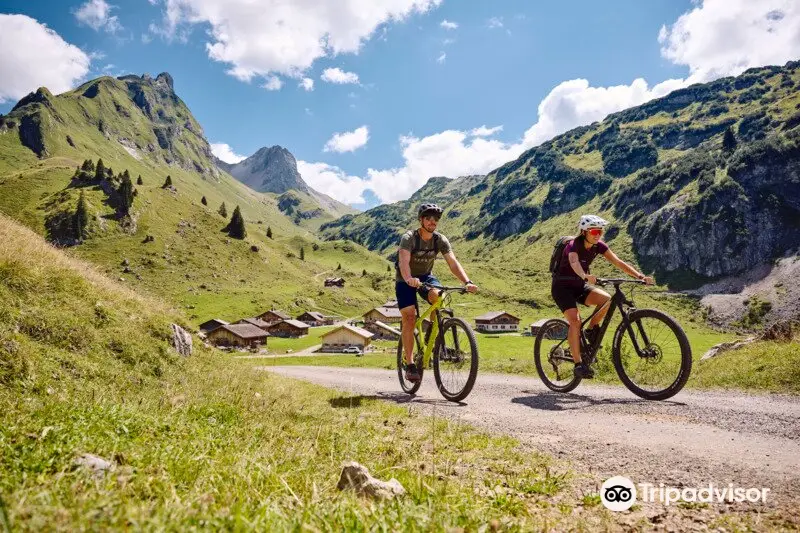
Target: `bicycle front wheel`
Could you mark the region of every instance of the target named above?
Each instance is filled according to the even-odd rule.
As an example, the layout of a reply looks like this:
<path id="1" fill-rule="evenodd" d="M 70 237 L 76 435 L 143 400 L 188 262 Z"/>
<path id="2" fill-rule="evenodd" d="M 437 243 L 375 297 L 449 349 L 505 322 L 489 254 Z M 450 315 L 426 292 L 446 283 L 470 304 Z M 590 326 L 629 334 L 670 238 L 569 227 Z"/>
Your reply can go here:
<path id="1" fill-rule="evenodd" d="M 424 370 L 421 365 L 418 365 L 418 371 L 421 379 L 417 382 L 409 381 L 405 379 L 405 368 L 403 343 L 402 336 L 398 342 L 397 351 L 397 368 L 398 376 L 402 390 L 409 394 L 415 394 L 421 386 L 422 382 L 422 378 Z"/>
<path id="2" fill-rule="evenodd" d="M 449 401 L 460 402 L 469 395 L 473 387 L 477 376 L 479 359 L 477 344 L 474 334 L 467 322 L 459 318 L 448 318 L 442 322 L 442 329 L 436 341 L 433 354 L 433 366 L 436 385 L 442 395 Z"/>
<path id="3" fill-rule="evenodd" d="M 534 359 L 537 372 L 543 383 L 552 391 L 565 393 L 573 390 L 581 383 L 581 378 L 574 375 L 574 364 L 567 338 L 569 327 L 568 323 L 562 319 L 550 319 L 543 324 L 537 334 L 534 347 Z"/>
<path id="4" fill-rule="evenodd" d="M 613 362 L 618 375 L 627 388 L 640 397 L 650 400 L 662 400 L 672 397 L 682 389 L 689 377 L 692 364 L 691 348 L 687 337 L 680 325 L 669 315 L 653 309 L 633 310 L 629 315 L 629 328 L 622 322 L 617 329 L 614 337 L 612 355 Z"/>

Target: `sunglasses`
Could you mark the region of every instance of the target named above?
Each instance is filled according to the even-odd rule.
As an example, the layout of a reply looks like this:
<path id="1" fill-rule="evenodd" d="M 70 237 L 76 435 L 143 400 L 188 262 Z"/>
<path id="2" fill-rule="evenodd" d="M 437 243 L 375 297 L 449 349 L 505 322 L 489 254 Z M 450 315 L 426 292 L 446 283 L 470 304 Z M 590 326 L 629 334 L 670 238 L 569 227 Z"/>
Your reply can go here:
<path id="1" fill-rule="evenodd" d="M 602 229 L 598 228 L 593 228 L 588 230 L 588 233 L 593 236 L 597 236 L 602 235 L 603 231 Z"/>
<path id="2" fill-rule="evenodd" d="M 429 220 L 433 220 L 438 222 L 440 220 L 440 216 L 434 215 L 426 215 L 422 217 L 424 218 L 422 219 Z"/>

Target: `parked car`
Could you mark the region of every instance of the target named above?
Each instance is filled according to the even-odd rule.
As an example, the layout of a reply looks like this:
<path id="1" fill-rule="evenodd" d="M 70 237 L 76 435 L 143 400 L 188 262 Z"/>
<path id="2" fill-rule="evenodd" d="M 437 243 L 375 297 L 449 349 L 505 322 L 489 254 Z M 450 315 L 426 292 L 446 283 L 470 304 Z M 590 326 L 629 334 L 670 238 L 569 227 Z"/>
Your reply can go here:
<path id="1" fill-rule="evenodd" d="M 360 355 L 363 353 L 361 349 L 357 347 L 351 347 L 353 346 L 342 349 L 342 353 L 355 354 Z"/>

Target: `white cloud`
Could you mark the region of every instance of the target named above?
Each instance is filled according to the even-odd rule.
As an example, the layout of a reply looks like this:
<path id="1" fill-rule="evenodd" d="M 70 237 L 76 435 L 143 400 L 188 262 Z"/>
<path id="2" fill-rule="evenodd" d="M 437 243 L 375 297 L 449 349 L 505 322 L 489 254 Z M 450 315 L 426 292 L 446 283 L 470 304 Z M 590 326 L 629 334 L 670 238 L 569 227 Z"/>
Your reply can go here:
<path id="1" fill-rule="evenodd" d="M 368 126 L 362 126 L 353 131 L 341 133 L 335 133 L 332 137 L 326 144 L 324 148 L 325 153 L 331 151 L 341 153 L 354 151 L 366 145 L 369 139 Z"/>
<path id="2" fill-rule="evenodd" d="M 355 84 L 359 83 L 359 79 L 358 75 L 352 72 L 346 72 L 337 67 L 335 68 L 325 68 L 321 76 L 322 80 L 330 83 L 339 84 Z"/>
<path id="3" fill-rule="evenodd" d="M 300 83 L 298 85 L 307 91 L 313 91 L 314 84 L 314 80 L 310 78 L 307 77 L 302 79 Z"/>
<path id="4" fill-rule="evenodd" d="M 266 81 L 261 87 L 270 91 L 276 91 L 281 89 L 283 85 L 283 81 L 279 77 L 275 76 L 269 76 Z"/>
<path id="5" fill-rule="evenodd" d="M 576 79 L 563 82 L 551 90 L 538 106 L 538 121 L 525 132 L 522 144 L 523 148 L 530 148 L 572 128 L 601 120 L 611 113 L 644 103 L 654 98 L 666 95 L 671 91 L 685 86 L 686 81 L 677 79 L 667 80 L 651 88 L 643 78 L 635 79 L 630 85 L 621 85 L 609 87 L 591 87 L 587 79 Z"/>
<path id="6" fill-rule="evenodd" d="M 110 14 L 112 7 L 103 0 L 89 0 L 74 11 L 74 15 L 80 24 L 86 25 L 97 31 L 104 29 L 106 32 L 113 33 L 122 29 L 117 16 L 111 16 Z"/>
<path id="7" fill-rule="evenodd" d="M 442 42 L 443 46 L 447 46 L 456 42 L 456 40 L 451 38 L 444 38 Z"/>
<path id="8" fill-rule="evenodd" d="M 436 61 L 441 64 L 445 62 L 446 58 L 446 54 L 445 52 L 441 52 Z"/>
<path id="9" fill-rule="evenodd" d="M 487 24 L 490 29 L 500 28 L 504 27 L 503 20 L 502 22 L 502 17 L 493 17 L 488 20 Z"/>
<path id="10" fill-rule="evenodd" d="M 684 14 L 671 27 L 663 26 L 659 34 L 662 55 L 674 63 L 689 66 L 691 82 L 705 82 L 722 76 L 737 75 L 751 67 L 772 64 L 781 64 L 800 57 L 800 3 L 792 0 L 706 0 Z"/>
<path id="11" fill-rule="evenodd" d="M 181 26 L 210 25 L 206 47 L 209 58 L 230 65 L 229 74 L 243 81 L 249 81 L 255 76 L 264 77 L 276 73 L 299 78 L 317 59 L 345 53 L 358 53 L 362 45 L 374 35 L 376 29 L 391 22 L 402 22 L 415 13 L 424 13 L 438 6 L 442 0 L 392 0 L 381 2 L 373 0 L 305 0 L 301 2 L 288 2 L 284 0 L 265 0 L 258 2 L 250 0 L 165 0 L 163 31 L 168 36 L 174 35 Z"/>
<path id="12" fill-rule="evenodd" d="M 441 27 L 448 30 L 453 30 L 458 28 L 459 27 L 458 23 L 449 21 L 445 19 L 440 24 Z"/>
<path id="13" fill-rule="evenodd" d="M 502 125 L 490 128 L 483 125 L 470 131 L 470 135 L 482 137 L 487 137 L 499 132 L 503 130 L 503 126 Z"/>
<path id="14" fill-rule="evenodd" d="M 212 153 L 219 159 L 227 163 L 234 164 L 246 159 L 246 157 L 235 153 L 231 146 L 225 143 L 211 143 L 210 145 Z"/>
<path id="15" fill-rule="evenodd" d="M 91 61 L 90 57 L 79 48 L 66 42 L 55 32 L 34 19 L 24 15 L 10 15 L 0 14 L 0 103 L 10 100 L 16 100 L 43 85 L 56 94 L 69 90 L 88 73 Z"/>
<path id="16" fill-rule="evenodd" d="M 324 163 L 311 163 L 297 160 L 299 174 L 307 184 L 316 190 L 328 195 L 341 202 L 349 204 L 358 204 L 366 202 L 362 194 L 368 189 L 366 182 L 358 177 L 349 175 L 340 168 Z"/>

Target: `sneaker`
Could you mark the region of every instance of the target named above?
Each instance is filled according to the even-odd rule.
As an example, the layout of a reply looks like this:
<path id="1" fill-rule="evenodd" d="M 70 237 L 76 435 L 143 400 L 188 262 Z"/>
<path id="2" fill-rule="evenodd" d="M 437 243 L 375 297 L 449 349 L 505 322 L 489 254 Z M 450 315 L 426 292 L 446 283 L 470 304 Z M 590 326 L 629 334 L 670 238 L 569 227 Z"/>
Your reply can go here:
<path id="1" fill-rule="evenodd" d="M 406 374 L 405 379 L 410 382 L 414 382 L 415 383 L 420 381 L 421 377 L 418 371 L 416 364 L 412 363 L 406 366 Z"/>
<path id="2" fill-rule="evenodd" d="M 593 346 L 599 334 L 600 330 L 600 326 L 595 326 L 584 331 L 585 336 L 589 345 L 589 346 Z"/>
<path id="3" fill-rule="evenodd" d="M 576 377 L 590 379 L 594 377 L 594 372 L 586 363 L 582 362 L 575 365 L 574 370 L 574 374 Z"/>

